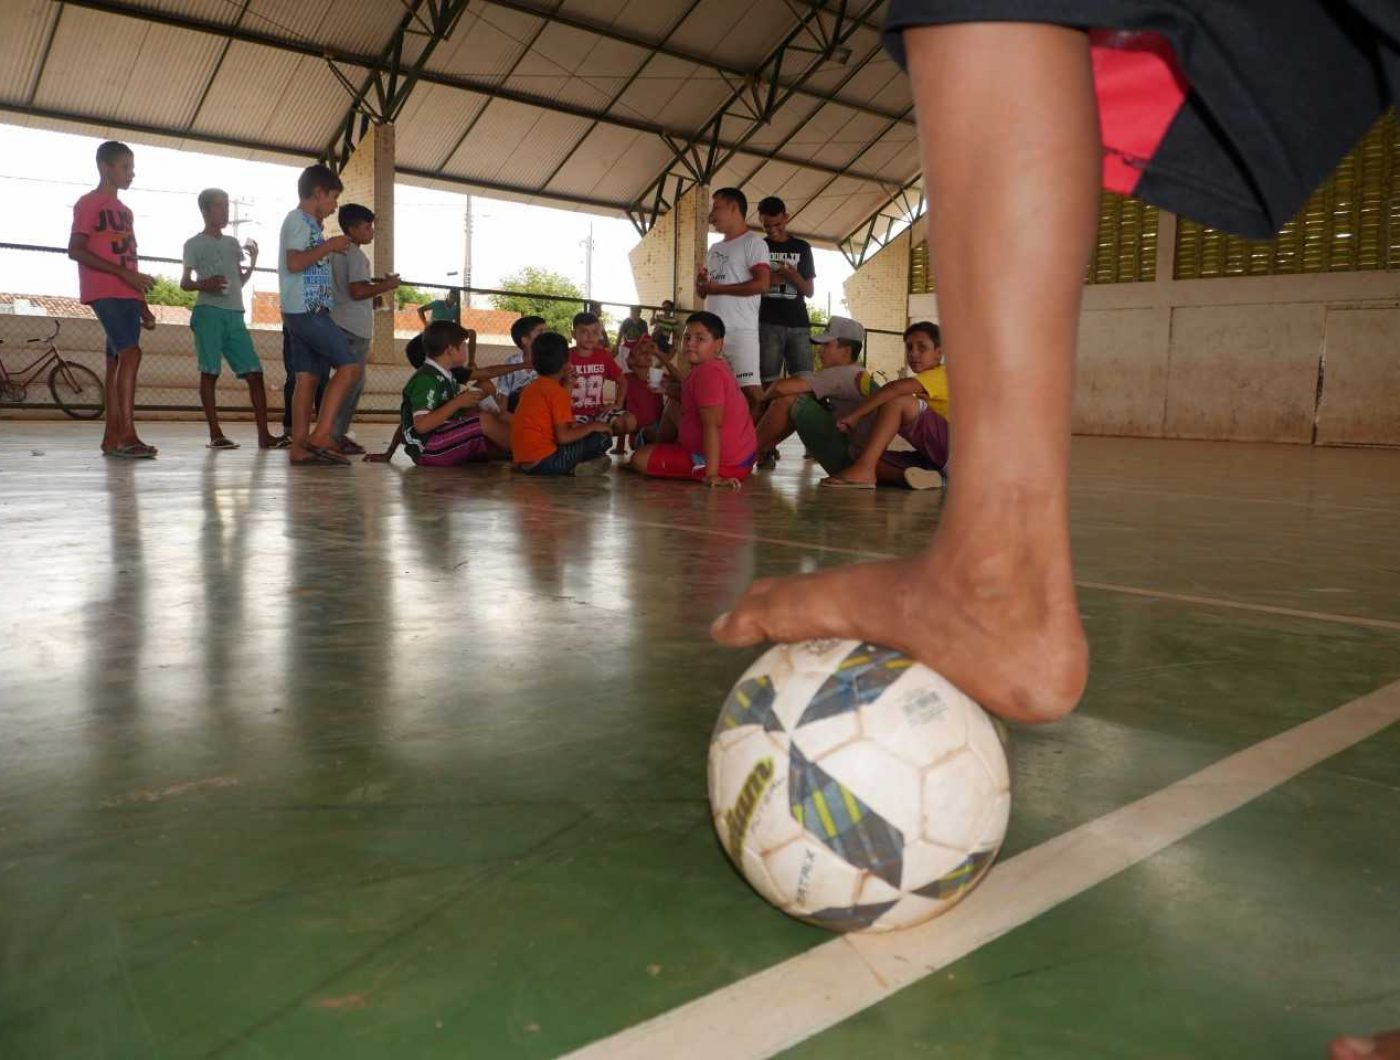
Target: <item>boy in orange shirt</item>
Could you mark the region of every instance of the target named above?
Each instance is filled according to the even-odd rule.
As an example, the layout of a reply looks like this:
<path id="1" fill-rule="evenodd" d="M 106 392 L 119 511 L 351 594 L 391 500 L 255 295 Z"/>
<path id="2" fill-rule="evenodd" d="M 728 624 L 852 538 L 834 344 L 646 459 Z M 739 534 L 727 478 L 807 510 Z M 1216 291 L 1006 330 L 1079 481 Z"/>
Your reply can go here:
<path id="1" fill-rule="evenodd" d="M 532 346 L 534 370 L 539 377 L 522 391 L 511 426 L 512 463 L 527 474 L 584 476 L 602 474 L 611 468 L 611 459 L 607 456 L 614 428 L 605 422 L 576 422 L 569 394 L 561 383 L 570 364 L 570 351 L 564 337 L 554 332 L 544 332 L 535 338 Z"/>

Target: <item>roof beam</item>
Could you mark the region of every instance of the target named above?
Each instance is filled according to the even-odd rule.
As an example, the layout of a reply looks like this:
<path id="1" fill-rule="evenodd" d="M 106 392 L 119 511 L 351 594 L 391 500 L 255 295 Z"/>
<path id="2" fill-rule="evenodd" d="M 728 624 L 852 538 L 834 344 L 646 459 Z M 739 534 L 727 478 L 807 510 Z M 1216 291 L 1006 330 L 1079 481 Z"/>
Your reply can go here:
<path id="1" fill-rule="evenodd" d="M 405 11 L 393 35 L 381 51 L 378 61 L 355 93 L 338 131 L 321 152 L 322 159 L 335 158 L 340 168 L 344 168 L 360 138 L 364 136 L 371 121 L 382 124 L 393 122 L 402 109 L 438 44 L 452 34 L 468 0 L 404 0 Z M 416 55 L 406 55 L 409 44 L 421 38 Z"/>
<path id="2" fill-rule="evenodd" d="M 156 23 L 310 57 L 336 65 L 377 69 L 381 57 L 346 52 L 303 41 L 279 37 L 248 28 L 145 7 L 123 0 L 64 0 L 68 5 Z M 508 89 L 493 82 L 423 70 L 416 76 L 418 82 L 454 88 L 480 95 L 611 125 L 682 142 L 696 138 L 699 134 L 576 105 L 550 97 Z M 769 160 L 832 174 L 839 172 L 852 178 L 893 189 L 895 182 L 877 174 L 845 171 L 822 163 L 741 146 L 741 142 L 718 141 L 717 146 L 728 152 L 726 159 L 738 150 Z M 166 130 L 161 135 L 195 135 Z M 638 199 L 649 198 L 645 192 Z"/>
<path id="3" fill-rule="evenodd" d="M 672 158 L 660 173 L 647 184 L 632 206 L 637 208 L 674 175 L 687 175 L 697 183 L 704 184 L 756 134 L 837 49 L 842 46 L 884 0 L 862 0 L 859 12 L 848 12 L 848 5 L 856 0 L 826 0 L 818 5 L 812 5 L 765 60 L 752 83 L 738 87 L 715 112 L 699 132 L 674 146 Z M 783 83 L 781 73 L 790 52 L 811 55 L 796 78 Z M 726 120 L 741 122 L 746 129 L 736 142 L 724 143 L 718 137 Z M 826 167 L 800 162 L 806 168 L 824 170 L 834 175 L 848 175 L 848 167 Z M 754 155 L 783 160 L 774 152 L 758 151 Z"/>
<path id="4" fill-rule="evenodd" d="M 921 173 L 904 185 L 900 191 L 860 223 L 837 245 L 853 268 L 859 268 L 870 256 L 872 248 L 877 252 L 918 220 L 926 211 L 927 201 L 924 189 L 920 189 L 917 202 L 911 206 L 908 193 L 923 180 Z M 863 233 L 863 238 L 857 243 L 857 236 Z M 896 231 L 895 225 L 902 226 Z"/>
<path id="5" fill-rule="evenodd" d="M 758 75 L 759 71 L 730 65 L 714 58 L 673 46 L 668 41 L 692 11 L 693 6 L 659 42 L 622 31 L 613 26 L 567 14 L 547 11 L 521 0 L 484 0 L 489 5 L 537 17 L 619 43 L 625 44 L 718 72 L 738 81 L 745 81 Z M 798 84 L 791 85 L 780 82 L 779 88 L 793 87 L 798 95 L 841 106 L 865 114 L 886 119 L 908 120 L 899 114 L 858 100 L 847 99 Z M 862 23 L 877 30 L 879 25 Z"/>
<path id="6" fill-rule="evenodd" d="M 0 105 L 0 113 L 11 113 L 56 122 L 69 122 L 102 129 L 117 129 L 128 133 L 172 140 L 182 140 L 239 150 L 271 153 L 291 159 L 308 158 L 311 152 L 305 147 L 196 132 L 187 133 L 157 126 L 104 116 L 52 109 Z M 624 215 L 629 206 L 628 202 L 554 193 L 502 183 L 447 175 L 406 167 L 396 167 L 396 173 L 410 179 L 444 183 L 486 191 L 539 199 Z"/>

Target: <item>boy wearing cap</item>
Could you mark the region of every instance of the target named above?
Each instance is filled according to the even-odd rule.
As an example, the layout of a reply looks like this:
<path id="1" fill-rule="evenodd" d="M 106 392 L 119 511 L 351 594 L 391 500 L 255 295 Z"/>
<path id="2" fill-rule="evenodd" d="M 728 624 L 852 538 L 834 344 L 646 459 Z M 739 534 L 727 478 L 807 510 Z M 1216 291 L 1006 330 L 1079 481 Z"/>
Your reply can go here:
<path id="1" fill-rule="evenodd" d="M 810 345 L 820 348 L 821 371 L 788 376 L 769 385 L 763 395 L 765 410 L 757 426 L 759 468 L 770 469 L 776 466 L 778 444 L 795 431 L 828 475 L 839 475 L 851 466 L 869 434 L 869 421 L 851 435 L 838 430 L 837 421 L 857 409 L 877 388 L 860 362 L 866 334 L 860 323 L 846 317 L 833 317 L 823 333 L 808 340 Z"/>

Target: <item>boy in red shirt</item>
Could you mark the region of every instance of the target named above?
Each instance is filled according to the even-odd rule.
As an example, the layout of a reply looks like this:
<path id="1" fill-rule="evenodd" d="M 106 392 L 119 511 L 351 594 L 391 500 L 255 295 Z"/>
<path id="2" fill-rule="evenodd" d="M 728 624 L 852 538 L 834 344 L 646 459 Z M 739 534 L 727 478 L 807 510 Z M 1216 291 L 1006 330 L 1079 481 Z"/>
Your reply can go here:
<path id="1" fill-rule="evenodd" d="M 665 376 L 665 370 L 656 366 L 657 347 L 649 335 L 644 335 L 628 346 L 627 363 L 629 371 L 623 377 L 626 384 L 625 397 L 625 410 L 638 425 L 629 436 L 634 450 L 645 444 L 657 442 L 664 405 L 664 396 L 661 390 Z M 619 446 L 623 445 L 623 439 L 619 438 Z"/>
<path id="2" fill-rule="evenodd" d="M 571 398 L 575 422 L 582 424 L 598 422 L 608 425 L 613 434 L 621 436 L 634 432 L 637 428 L 635 421 L 622 407 L 626 399 L 627 384 L 621 368 L 602 342 L 602 328 L 598 317 L 590 312 L 581 312 L 573 317 L 573 335 L 576 346 L 568 351 L 568 364 L 573 379 Z M 611 380 L 617 388 L 614 400 L 611 404 L 604 400 L 604 384 Z"/>
<path id="3" fill-rule="evenodd" d="M 570 352 L 563 336 L 552 332 L 543 332 L 534 339 L 532 349 L 534 370 L 538 377 L 523 390 L 511 424 L 511 458 L 516 467 L 528 474 L 581 476 L 604 473 L 612 466 L 607 454 L 613 430 L 606 422 L 577 423 L 563 379 L 569 364 Z"/>
<path id="4" fill-rule="evenodd" d="M 756 461 L 757 440 L 747 401 L 723 355 L 725 324 L 714 313 L 698 312 L 689 316 L 680 347 L 691 367 L 683 382 L 679 442 L 643 446 L 634 453 L 630 466 L 648 476 L 704 481 L 708 487 L 739 488 Z M 666 367 L 675 374 L 674 365 L 666 359 Z"/>
<path id="5" fill-rule="evenodd" d="M 138 271 L 138 258 L 132 211 L 119 200 L 119 191 L 129 188 L 134 178 L 134 154 L 126 144 L 110 140 L 100 145 L 95 154 L 100 177 L 99 187 L 80 198 L 75 205 L 67 256 L 78 264 L 81 301 L 94 311 L 106 335 L 105 429 L 101 449 L 104 455 L 129 459 L 152 459 L 158 450 L 140 441 L 134 426 L 134 400 L 141 357 L 140 330 L 152 330 L 156 324 L 144 294 L 155 284 L 154 278 Z"/>

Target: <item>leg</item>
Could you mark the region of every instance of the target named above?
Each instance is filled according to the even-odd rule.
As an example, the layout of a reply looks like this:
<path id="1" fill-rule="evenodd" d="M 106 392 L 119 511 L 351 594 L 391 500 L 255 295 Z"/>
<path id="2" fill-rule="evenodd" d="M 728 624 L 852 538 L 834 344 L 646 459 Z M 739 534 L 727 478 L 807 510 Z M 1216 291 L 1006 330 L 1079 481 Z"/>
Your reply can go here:
<path id="1" fill-rule="evenodd" d="M 770 402 L 757 423 L 757 448 L 760 458 L 776 449 L 781 442 L 793 432 L 792 411 L 801 395 L 788 395 L 775 398 Z"/>
<path id="2" fill-rule="evenodd" d="M 216 403 L 216 387 L 219 376 L 201 372 L 199 389 L 201 402 L 208 426 L 210 439 L 212 443 L 223 437 L 218 418 Z"/>
<path id="3" fill-rule="evenodd" d="M 315 424 L 307 438 L 307 445 L 322 449 L 331 447 L 334 442 L 333 431 L 337 414 L 362 375 L 362 367 L 354 362 L 335 369 L 326 385 L 315 420 Z"/>
<path id="4" fill-rule="evenodd" d="M 293 424 L 293 415 L 294 395 L 296 384 L 296 371 L 292 361 L 292 338 L 285 325 L 282 332 L 282 349 L 285 375 L 283 391 L 283 406 L 282 423 L 284 431 L 294 437 Z"/>
<path id="5" fill-rule="evenodd" d="M 370 340 L 343 332 L 360 368 L 360 374 L 352 383 L 335 417 L 331 433 L 335 442 L 339 443 L 344 439 L 349 429 L 364 389 L 367 376 L 366 364 L 369 352 Z"/>
<path id="6" fill-rule="evenodd" d="M 117 444 L 145 446 L 136 433 L 134 421 L 134 403 L 137 385 L 137 380 L 141 359 L 141 351 L 139 347 L 132 347 L 120 352 L 117 359 L 116 378 L 116 401 L 121 412 L 121 434 Z"/>
<path id="7" fill-rule="evenodd" d="M 105 396 L 104 421 L 104 433 L 101 445 L 103 453 L 113 449 L 120 443 L 121 412 L 116 397 L 116 377 L 118 361 L 116 357 L 109 354 L 105 359 L 106 364 L 104 392 Z"/>
<path id="8" fill-rule="evenodd" d="M 592 433 L 576 441 L 559 446 L 554 453 L 527 469 L 526 473 L 534 475 L 550 475 L 569 476 L 579 474 L 582 466 L 598 462 L 597 470 L 606 470 L 602 462 L 611 463 L 607 456 L 611 443 L 610 436 L 602 433 Z"/>
<path id="9" fill-rule="evenodd" d="M 918 398 L 906 396 L 891 400 L 879 407 L 868 441 L 857 460 L 836 478 L 847 482 L 874 483 L 878 481 L 877 467 L 883 454 L 903 426 L 912 422 L 919 410 Z"/>
<path id="10" fill-rule="evenodd" d="M 488 412 L 482 412 L 479 418 L 482 431 L 491 445 L 499 450 L 510 451 L 510 423 L 508 415 Z"/>
<path id="11" fill-rule="evenodd" d="M 259 447 L 264 449 L 280 447 L 285 440 L 283 436 L 272 436 L 268 426 L 268 410 L 264 374 L 260 371 L 248 373 L 245 377 L 249 392 L 250 402 L 254 412 Z"/>
<path id="12" fill-rule="evenodd" d="M 1348 1037 L 1335 1039 L 1330 1045 L 1329 1060 L 1386 1060 L 1400 1060 L 1400 1030 L 1379 1034 L 1371 1038 Z"/>
<path id="13" fill-rule="evenodd" d="M 291 403 L 291 434 L 292 440 L 288 457 L 293 461 L 306 460 L 312 456 L 307 449 L 313 412 L 314 397 L 318 379 L 316 373 L 299 371 L 294 375 L 294 390 Z"/>
<path id="14" fill-rule="evenodd" d="M 788 375 L 793 376 L 812 372 L 814 368 L 814 349 L 811 339 L 811 332 L 805 328 L 786 328 L 783 351 L 783 361 Z"/>
<path id="15" fill-rule="evenodd" d="M 782 374 L 787 328 L 779 325 L 759 323 L 759 358 L 760 380 L 765 388 L 780 378 Z"/>
<path id="16" fill-rule="evenodd" d="M 840 476 L 852 465 L 850 437 L 839 431 L 830 412 L 811 396 L 803 395 L 793 407 L 791 414 L 792 423 L 806 449 L 813 454 L 828 475 Z"/>
<path id="17" fill-rule="evenodd" d="M 1074 709 L 1087 677 L 1087 648 L 1078 614 L 1069 550 L 1067 480 L 1073 364 L 1083 276 L 1095 231 L 1100 148 L 1087 37 L 1078 31 L 1043 24 L 965 23 L 905 31 L 930 207 L 928 218 L 947 347 L 960 477 L 929 550 L 916 558 L 755 585 L 714 630 L 717 639 L 732 645 L 823 636 L 856 637 L 900 648 L 941 671 L 991 711 L 1022 723 L 1054 720 Z"/>
<path id="18" fill-rule="evenodd" d="M 756 421 L 759 417 L 762 404 L 761 400 L 763 391 L 760 385 L 743 386 L 742 391 L 748 403 L 751 418 Z"/>

